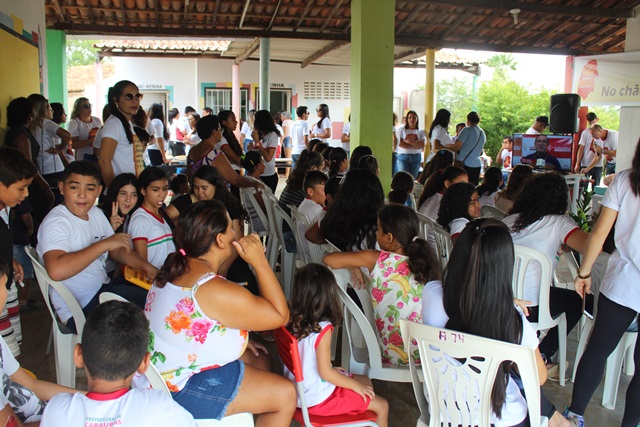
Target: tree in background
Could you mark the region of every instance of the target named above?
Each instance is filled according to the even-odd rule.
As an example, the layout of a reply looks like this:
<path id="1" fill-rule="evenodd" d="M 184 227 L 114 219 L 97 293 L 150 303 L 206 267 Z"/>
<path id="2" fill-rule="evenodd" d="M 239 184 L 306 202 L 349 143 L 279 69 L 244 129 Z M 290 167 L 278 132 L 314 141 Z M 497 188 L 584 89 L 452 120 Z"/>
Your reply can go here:
<path id="1" fill-rule="evenodd" d="M 436 111 L 443 108 L 448 109 L 451 113 L 451 124 L 448 131 L 452 134 L 455 133 L 455 124 L 461 122 L 466 122 L 466 116 L 472 109 L 472 79 L 470 76 L 467 78 L 459 78 L 455 77 L 445 80 L 439 80 L 436 84 Z M 424 126 L 428 130 L 431 124 L 429 123 Z"/>
<path id="2" fill-rule="evenodd" d="M 619 130 L 620 107 L 588 107 L 589 111 L 595 112 L 599 119 L 598 123 L 606 129 Z"/>
<path id="3" fill-rule="evenodd" d="M 98 49 L 93 48 L 93 44 L 99 42 L 96 40 L 89 40 L 67 39 L 66 45 L 67 61 L 67 66 L 69 67 L 83 65 L 90 65 L 95 63 Z"/>

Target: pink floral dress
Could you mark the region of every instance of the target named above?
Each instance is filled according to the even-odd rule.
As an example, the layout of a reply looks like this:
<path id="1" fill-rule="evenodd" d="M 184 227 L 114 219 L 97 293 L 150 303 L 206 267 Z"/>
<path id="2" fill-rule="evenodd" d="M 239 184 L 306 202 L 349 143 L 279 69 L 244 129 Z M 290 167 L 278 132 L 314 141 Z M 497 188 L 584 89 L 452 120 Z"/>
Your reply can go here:
<path id="1" fill-rule="evenodd" d="M 203 371 L 216 368 L 236 360 L 244 353 L 248 340 L 248 331 L 228 328 L 219 322 L 206 316 L 200 308 L 195 297 L 199 286 L 217 275 L 210 273 L 200 278 L 192 288 L 184 288 L 168 283 L 162 288 L 153 285 L 148 294 L 145 306 L 145 314 L 150 321 L 151 336 L 150 343 L 151 361 L 160 372 L 170 391 L 175 392 L 180 391 L 191 376 Z"/>
<path id="2" fill-rule="evenodd" d="M 415 322 L 422 323 L 422 296 L 424 285 L 416 282 L 408 266 L 408 257 L 385 251 L 381 251 L 371 275 L 371 294 L 376 328 L 381 349 L 383 362 L 397 365 L 406 366 L 409 361 L 400 332 L 399 319 L 407 319 Z M 419 353 L 417 347 L 413 347 L 411 352 L 414 360 L 419 364 Z"/>

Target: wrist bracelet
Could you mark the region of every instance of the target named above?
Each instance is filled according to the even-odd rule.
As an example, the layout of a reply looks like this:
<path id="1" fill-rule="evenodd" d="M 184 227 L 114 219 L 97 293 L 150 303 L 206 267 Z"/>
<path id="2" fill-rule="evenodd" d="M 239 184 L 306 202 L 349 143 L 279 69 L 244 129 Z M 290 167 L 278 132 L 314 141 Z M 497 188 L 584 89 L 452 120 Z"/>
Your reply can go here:
<path id="1" fill-rule="evenodd" d="M 590 278 L 591 274 L 591 273 L 588 274 L 584 276 L 581 275 L 579 269 L 577 272 L 577 277 L 580 279 L 584 280 Z"/>

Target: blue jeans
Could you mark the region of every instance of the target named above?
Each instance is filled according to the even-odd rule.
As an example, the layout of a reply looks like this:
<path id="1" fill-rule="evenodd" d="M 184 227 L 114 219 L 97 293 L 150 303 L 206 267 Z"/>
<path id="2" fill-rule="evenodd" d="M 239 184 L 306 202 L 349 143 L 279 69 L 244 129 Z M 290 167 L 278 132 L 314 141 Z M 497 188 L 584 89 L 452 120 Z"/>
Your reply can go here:
<path id="1" fill-rule="evenodd" d="M 289 136 L 283 138 L 283 148 L 292 148 L 292 146 L 291 137 Z"/>
<path id="2" fill-rule="evenodd" d="M 417 153 L 415 154 L 398 154 L 397 163 L 397 171 L 405 171 L 413 175 L 414 179 L 417 179 L 419 171 L 421 159 L 421 153 Z"/>
<path id="3" fill-rule="evenodd" d="M 292 157 L 292 170 L 295 169 L 297 162 L 299 158 L 300 154 L 292 154 L 291 159 Z"/>
<path id="4" fill-rule="evenodd" d="M 615 173 L 616 167 L 616 163 L 611 163 L 607 162 L 606 165 L 606 175 L 609 175 Z"/>
<path id="5" fill-rule="evenodd" d="M 392 154 L 392 176 L 394 176 L 398 170 L 397 164 L 398 158 L 398 153 L 394 152 Z"/>

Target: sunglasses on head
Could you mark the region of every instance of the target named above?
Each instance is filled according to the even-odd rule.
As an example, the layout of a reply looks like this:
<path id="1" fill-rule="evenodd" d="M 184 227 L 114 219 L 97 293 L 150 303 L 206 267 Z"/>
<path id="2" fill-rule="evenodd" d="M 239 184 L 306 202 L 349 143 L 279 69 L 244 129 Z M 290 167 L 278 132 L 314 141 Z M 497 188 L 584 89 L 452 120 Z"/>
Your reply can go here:
<path id="1" fill-rule="evenodd" d="M 86 109 L 90 109 L 92 108 L 92 104 L 85 104 L 81 106 L 83 107 L 82 108 Z"/>
<path id="2" fill-rule="evenodd" d="M 135 94 L 127 93 L 128 94 L 123 94 L 122 97 L 124 97 L 127 101 L 131 101 L 135 98 L 137 100 L 142 100 L 144 96 L 143 94 L 139 93 Z"/>

